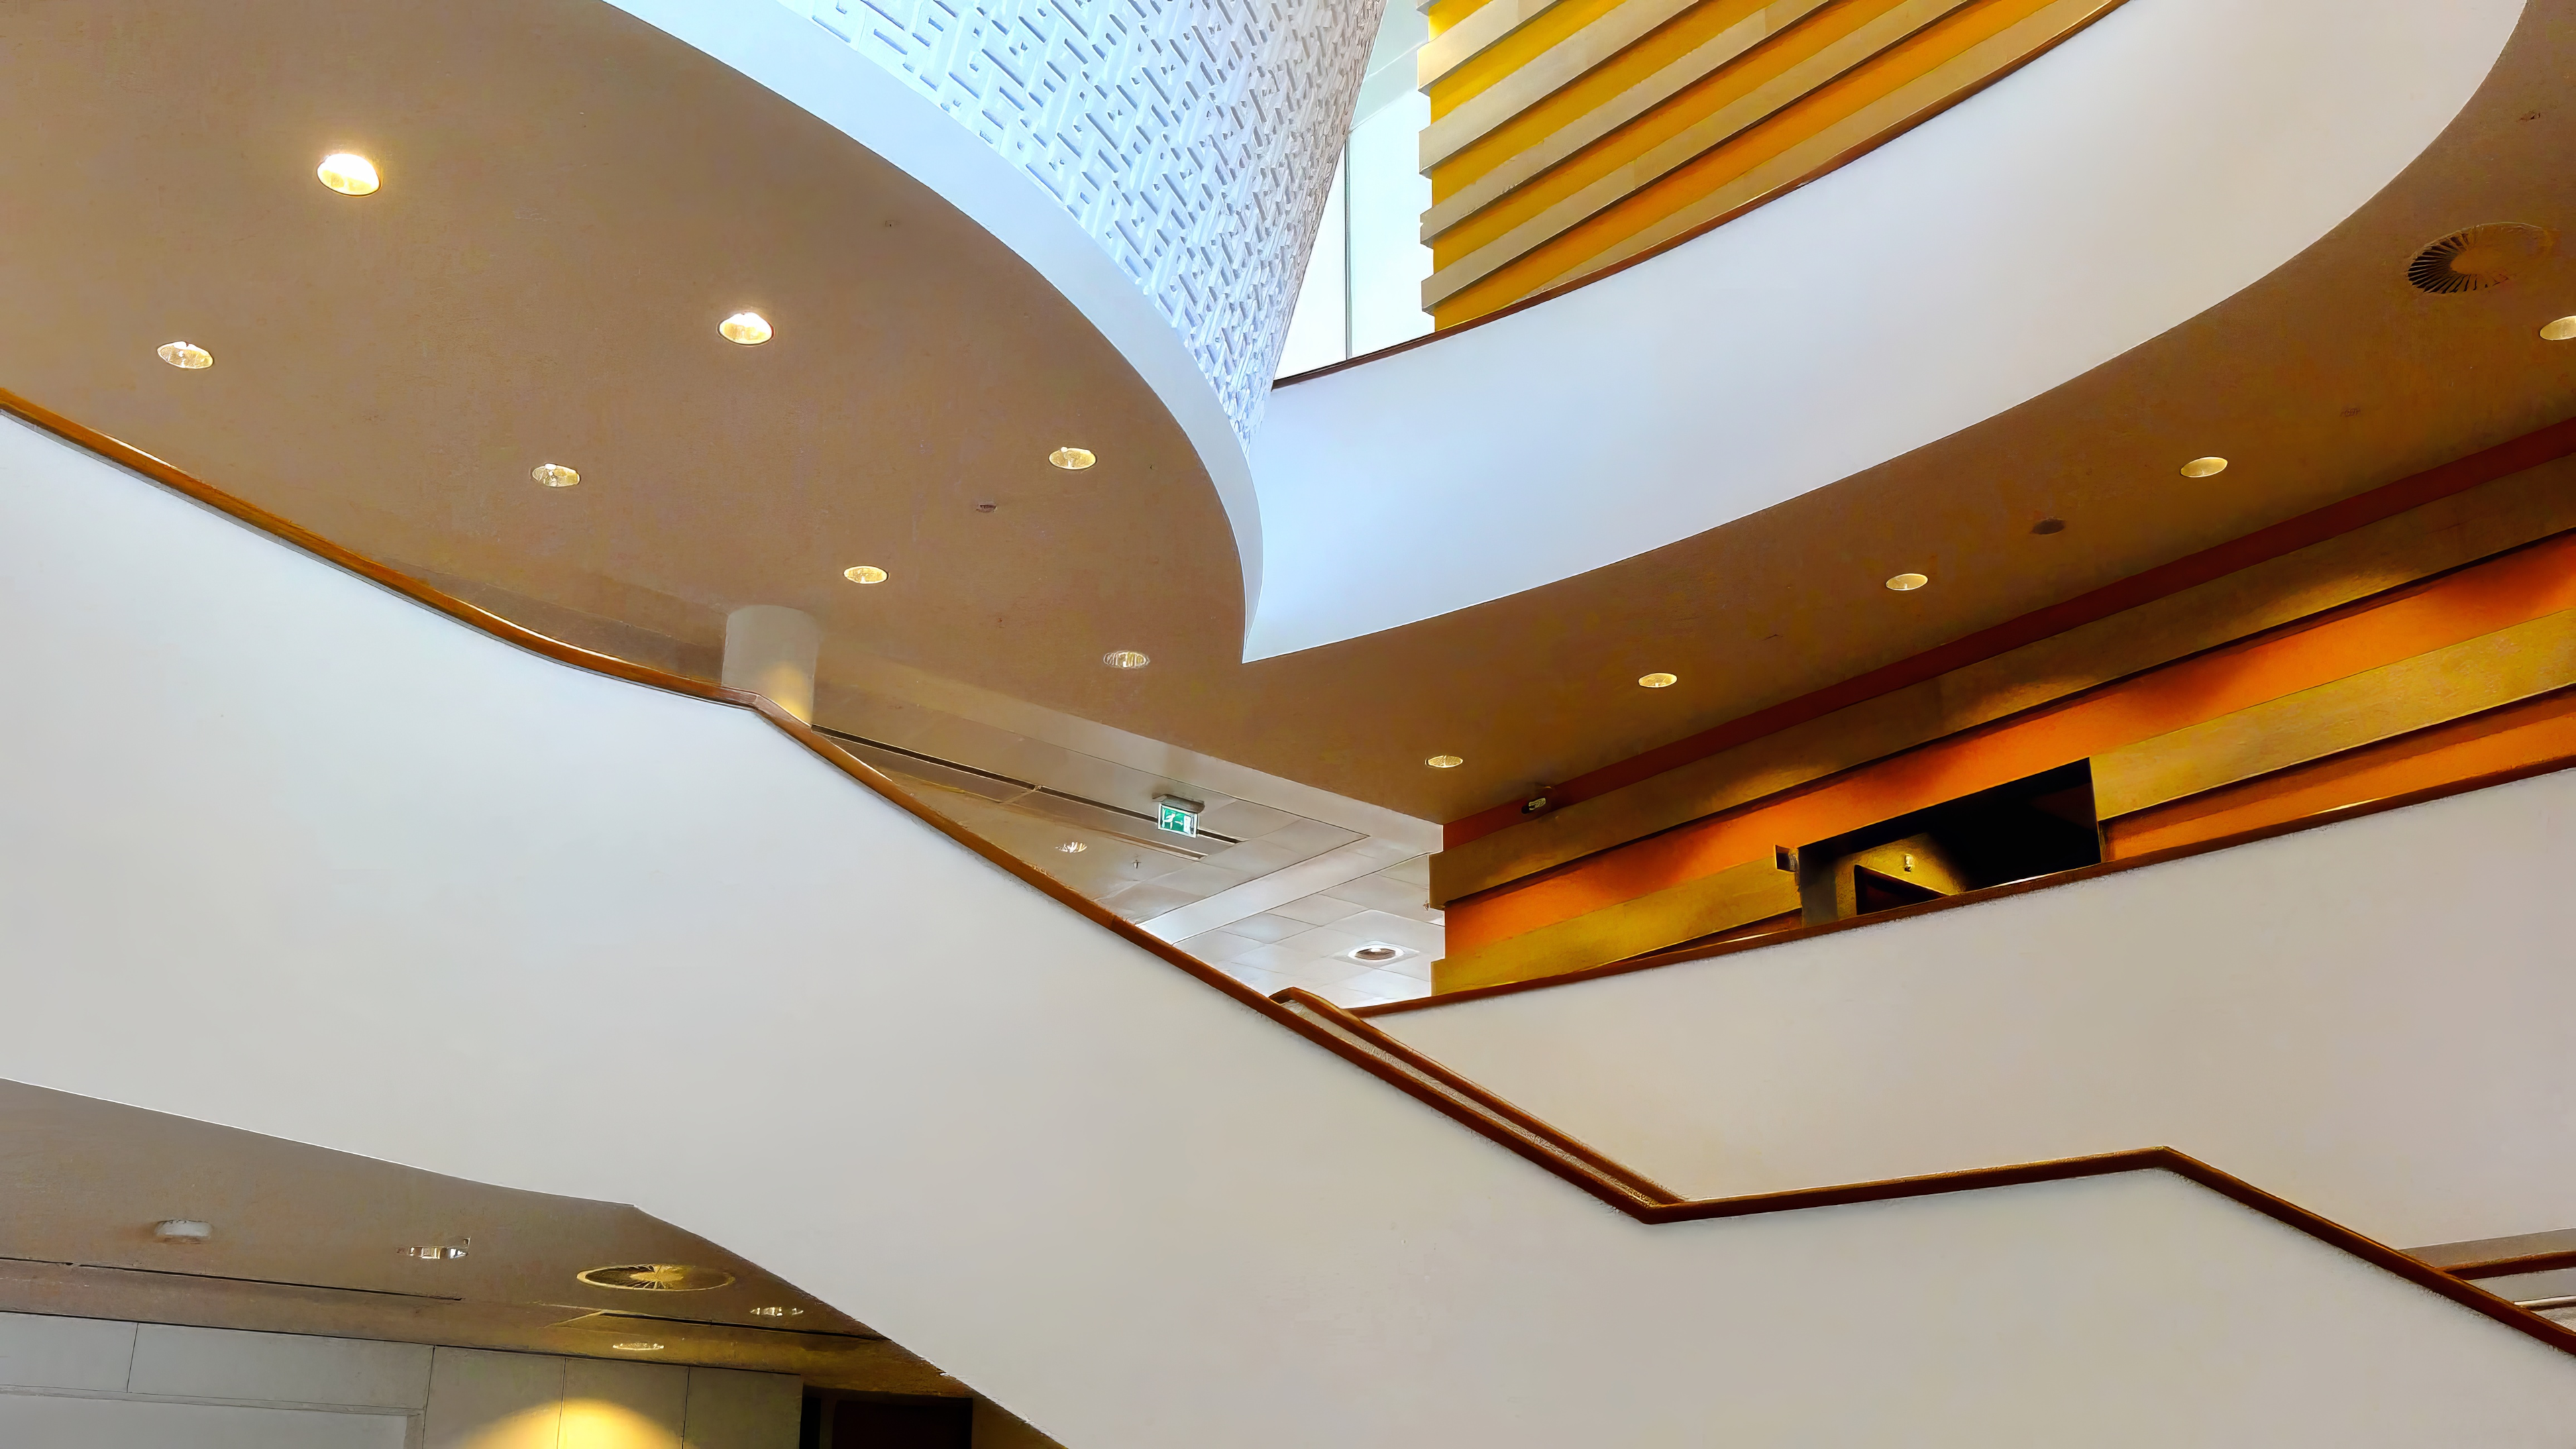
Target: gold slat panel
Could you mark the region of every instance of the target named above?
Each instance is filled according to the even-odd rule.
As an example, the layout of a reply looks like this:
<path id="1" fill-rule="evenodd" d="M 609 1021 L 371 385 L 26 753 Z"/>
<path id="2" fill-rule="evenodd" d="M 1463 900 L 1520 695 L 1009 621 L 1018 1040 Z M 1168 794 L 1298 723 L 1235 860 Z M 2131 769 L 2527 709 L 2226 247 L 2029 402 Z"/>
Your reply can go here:
<path id="1" fill-rule="evenodd" d="M 2096 756 L 2093 765 L 2097 809 L 2108 819 L 2498 707 L 2576 683 L 2576 610 L 2567 610 L 2358 673 Z"/>
<path id="2" fill-rule="evenodd" d="M 1417 54 L 1417 86 L 1427 88 L 1457 66 L 1480 53 L 1523 24 L 1551 8 L 1559 0 L 1490 0 L 1448 26 L 1439 29 Z"/>
<path id="3" fill-rule="evenodd" d="M 2141 606 L 1827 715 L 1786 735 L 1764 737 L 1433 855 L 1431 900 L 1436 906 L 1987 722 L 2576 527 L 2576 460 L 2561 460 L 2487 484 Z"/>
<path id="4" fill-rule="evenodd" d="M 1536 978 L 1606 964 L 1798 909 L 1800 902 L 1795 878 L 1766 860 L 1739 866 L 1434 962 L 1434 992 L 1445 992 Z"/>
<path id="5" fill-rule="evenodd" d="M 1435 203 L 1422 217 L 1421 237 L 1428 242 L 1527 181 L 1611 133 L 1832 0 L 1779 0 L 1758 6 L 1700 4 L 1685 20 L 1570 84 L 1537 98 L 1544 106 L 1520 97 L 1517 77 L 1512 90 L 1524 106 L 1506 123 L 1489 130 L 1453 154 L 1434 156 L 1426 130 L 1423 163 L 1433 178 Z M 1663 53 L 1680 45 L 1678 56 Z"/>

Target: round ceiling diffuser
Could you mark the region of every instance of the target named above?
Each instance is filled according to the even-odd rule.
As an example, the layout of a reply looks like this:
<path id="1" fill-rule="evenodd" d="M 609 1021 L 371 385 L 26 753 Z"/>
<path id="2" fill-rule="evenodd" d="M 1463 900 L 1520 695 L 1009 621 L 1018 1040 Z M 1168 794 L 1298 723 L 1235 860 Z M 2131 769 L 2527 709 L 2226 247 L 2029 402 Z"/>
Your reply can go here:
<path id="1" fill-rule="evenodd" d="M 2407 265 L 2408 282 L 2423 292 L 2442 295 L 2479 291 L 2506 283 L 2551 252 L 2556 237 L 2548 228 L 2522 223 L 2498 223 L 2475 226 L 2443 237 L 2422 249 Z"/>
<path id="2" fill-rule="evenodd" d="M 685 1292 L 704 1291 L 723 1287 L 735 1281 L 732 1274 L 719 1270 L 685 1265 L 645 1264 L 602 1267 L 581 1272 L 576 1276 L 584 1283 L 605 1288 L 640 1291 Z"/>

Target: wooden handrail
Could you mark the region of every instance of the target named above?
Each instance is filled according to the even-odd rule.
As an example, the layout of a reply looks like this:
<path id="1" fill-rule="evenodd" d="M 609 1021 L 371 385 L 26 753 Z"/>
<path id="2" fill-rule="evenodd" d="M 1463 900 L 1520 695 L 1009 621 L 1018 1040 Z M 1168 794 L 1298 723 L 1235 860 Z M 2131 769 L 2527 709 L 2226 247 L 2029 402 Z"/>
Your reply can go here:
<path id="1" fill-rule="evenodd" d="M 1397 1041 L 1365 1020 L 1311 993 L 1285 992 L 1300 1010 L 1269 997 L 1126 922 L 943 815 L 764 696 L 697 680 L 585 650 L 519 626 L 245 502 L 152 455 L 0 389 L 0 411 L 288 544 L 508 643 L 574 667 L 730 706 L 752 709 L 843 774 L 1090 922 L 1151 954 L 1638 1221 L 1650 1225 L 1762 1214 L 2149 1170 L 2170 1171 L 2575 1357 L 2576 1332 L 2469 1284 L 2461 1278 L 2339 1226 L 2170 1148 L 2158 1147 L 2086 1157 L 1728 1198 L 1685 1200 Z"/>

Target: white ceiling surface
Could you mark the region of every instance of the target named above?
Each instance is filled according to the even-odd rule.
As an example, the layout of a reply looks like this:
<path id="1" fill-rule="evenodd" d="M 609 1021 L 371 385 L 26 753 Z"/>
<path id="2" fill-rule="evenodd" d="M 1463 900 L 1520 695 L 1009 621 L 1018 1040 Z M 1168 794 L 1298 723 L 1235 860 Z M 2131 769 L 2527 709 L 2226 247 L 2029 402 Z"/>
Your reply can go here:
<path id="1" fill-rule="evenodd" d="M 1873 466 L 2015 406 L 2191 318 L 2275 269 L 2350 215 L 2423 150 L 2466 103 L 2508 40 L 2522 0 L 2133 0 L 2006 81 L 1841 170 L 1645 264 L 1461 335 L 1275 392 L 1252 449 L 1266 555 L 1246 659 L 1275 656 L 1428 618 L 1581 573 L 1707 530 Z"/>
<path id="2" fill-rule="evenodd" d="M 1073 303 L 1150 386 L 1188 436 L 1224 503 L 1243 566 L 1247 612 L 1258 595 L 1262 548 L 1258 505 L 1242 441 L 1184 339 L 1056 199 L 956 119 L 811 20 L 794 0 L 607 0 L 611 4 L 730 66 L 838 129 L 926 185 L 1017 253 Z"/>

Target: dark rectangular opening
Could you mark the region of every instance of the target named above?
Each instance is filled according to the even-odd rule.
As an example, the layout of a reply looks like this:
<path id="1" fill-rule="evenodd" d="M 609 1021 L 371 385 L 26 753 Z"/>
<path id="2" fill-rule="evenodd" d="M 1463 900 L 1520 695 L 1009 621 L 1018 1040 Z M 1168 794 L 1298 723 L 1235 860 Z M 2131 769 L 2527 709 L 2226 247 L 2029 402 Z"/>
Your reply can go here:
<path id="1" fill-rule="evenodd" d="M 2089 761 L 2079 761 L 1803 846 L 1796 852 L 1803 921 L 1809 924 L 1852 917 L 2092 865 L 2102 860 L 2100 828 L 2095 816 Z"/>

